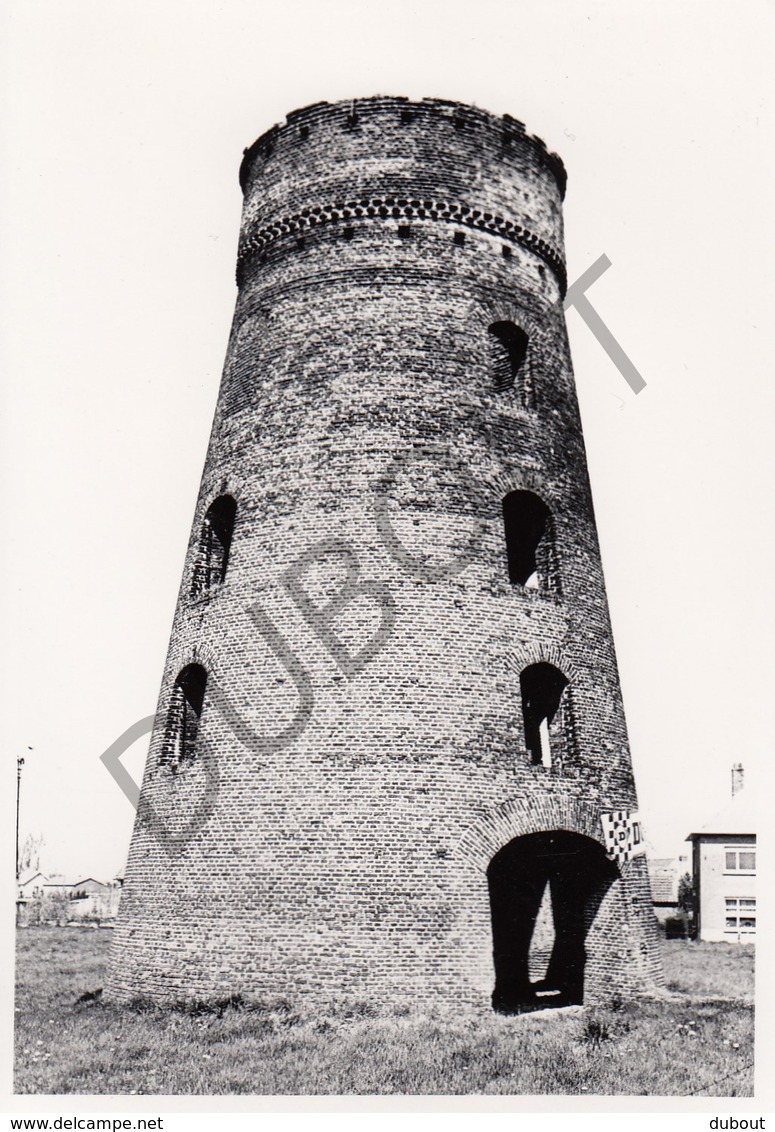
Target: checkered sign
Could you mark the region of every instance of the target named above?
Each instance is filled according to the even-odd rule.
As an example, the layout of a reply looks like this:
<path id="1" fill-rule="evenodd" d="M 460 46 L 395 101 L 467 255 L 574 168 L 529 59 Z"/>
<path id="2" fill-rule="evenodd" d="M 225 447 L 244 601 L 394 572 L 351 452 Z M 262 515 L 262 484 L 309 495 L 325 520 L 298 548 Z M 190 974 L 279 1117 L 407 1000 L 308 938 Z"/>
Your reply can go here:
<path id="1" fill-rule="evenodd" d="M 625 864 L 634 856 L 646 851 L 638 812 L 620 811 L 601 813 L 601 821 L 607 855 L 618 864 Z"/>

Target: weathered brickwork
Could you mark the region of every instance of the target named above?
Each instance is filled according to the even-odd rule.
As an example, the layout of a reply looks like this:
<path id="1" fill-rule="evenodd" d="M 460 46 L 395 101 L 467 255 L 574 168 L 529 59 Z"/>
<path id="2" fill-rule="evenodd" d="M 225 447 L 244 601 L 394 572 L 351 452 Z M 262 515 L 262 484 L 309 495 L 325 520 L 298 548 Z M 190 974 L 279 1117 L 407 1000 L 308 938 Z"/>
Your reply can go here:
<path id="1" fill-rule="evenodd" d="M 247 150 L 240 173 L 244 196 L 236 310 L 175 618 L 129 859 L 108 991 L 115 999 L 288 995 L 489 1004 L 493 988 L 493 933 L 487 871 L 497 851 L 525 835 L 565 830 L 601 844 L 601 811 L 637 809 L 633 778 L 561 299 L 566 285 L 561 210 L 565 179 L 562 163 L 516 121 L 451 103 L 378 98 L 298 110 Z M 657 944 L 644 857 L 633 857 L 585 907 L 584 1001 L 641 990 L 660 980 Z M 501 500 L 515 489 L 537 494 L 551 512 L 536 553 L 536 581 L 523 585 L 509 581 Z M 554 665 L 568 681 L 557 711 L 546 723 L 552 758 L 536 762 L 526 748 L 519 675 L 531 664 Z M 328 626 L 353 657 L 386 622 L 385 640 L 361 666 L 348 664 L 293 600 L 293 575 L 318 606 L 336 597 L 348 573 L 364 589 Z M 494 375 L 491 325 L 508 321 L 528 334 L 527 353 L 510 385 Z M 227 494 L 237 502 L 232 541 L 205 521 L 215 500 Z M 208 674 L 203 704 L 175 682 L 192 663 Z M 184 750 L 172 751 L 170 731 L 184 715 Z"/>

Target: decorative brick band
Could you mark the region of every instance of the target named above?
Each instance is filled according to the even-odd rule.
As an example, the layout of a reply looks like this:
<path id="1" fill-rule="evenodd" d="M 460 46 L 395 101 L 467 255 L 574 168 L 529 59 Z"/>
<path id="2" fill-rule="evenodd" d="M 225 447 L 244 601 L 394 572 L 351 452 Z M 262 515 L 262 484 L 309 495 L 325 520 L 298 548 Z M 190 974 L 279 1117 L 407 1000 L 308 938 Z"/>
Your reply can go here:
<path id="1" fill-rule="evenodd" d="M 551 245 L 522 226 L 499 216 L 463 205 L 432 199 L 412 199 L 389 197 L 374 197 L 314 207 L 260 228 L 256 227 L 245 235 L 240 245 L 237 262 L 237 281 L 241 284 L 247 262 L 275 240 L 287 236 L 300 236 L 314 228 L 333 223 L 367 219 L 436 220 L 483 231 L 509 242 L 523 247 L 543 260 L 555 275 L 563 297 L 567 289 L 567 271 L 562 255 Z"/>

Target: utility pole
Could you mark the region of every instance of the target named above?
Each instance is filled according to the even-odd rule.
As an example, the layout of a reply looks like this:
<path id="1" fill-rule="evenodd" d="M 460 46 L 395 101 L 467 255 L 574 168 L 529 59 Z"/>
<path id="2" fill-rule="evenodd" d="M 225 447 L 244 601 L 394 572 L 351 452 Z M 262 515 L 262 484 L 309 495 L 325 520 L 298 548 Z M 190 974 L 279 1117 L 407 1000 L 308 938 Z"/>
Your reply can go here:
<path id="1" fill-rule="evenodd" d="M 20 812 L 20 790 L 22 769 L 25 763 L 25 759 L 22 754 L 17 757 L 17 788 L 16 811 L 16 878 L 18 883 L 19 874 L 20 843 L 19 838 L 20 826 L 19 822 Z M 31 746 L 27 750 L 34 750 Z"/>

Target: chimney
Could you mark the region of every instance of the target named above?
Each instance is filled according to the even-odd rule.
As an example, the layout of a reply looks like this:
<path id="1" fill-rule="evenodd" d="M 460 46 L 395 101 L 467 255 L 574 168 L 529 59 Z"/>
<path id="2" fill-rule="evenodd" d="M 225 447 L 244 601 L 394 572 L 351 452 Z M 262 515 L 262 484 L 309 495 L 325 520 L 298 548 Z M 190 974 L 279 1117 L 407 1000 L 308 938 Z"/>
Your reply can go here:
<path id="1" fill-rule="evenodd" d="M 744 769 L 741 763 L 737 763 L 732 765 L 731 774 L 731 792 L 733 797 L 743 789 L 744 783 Z"/>

